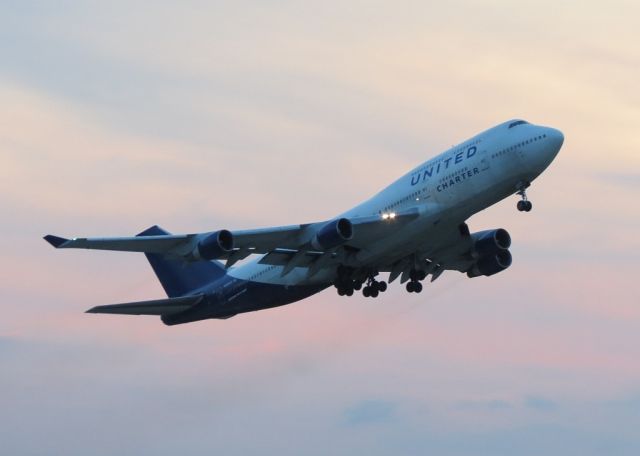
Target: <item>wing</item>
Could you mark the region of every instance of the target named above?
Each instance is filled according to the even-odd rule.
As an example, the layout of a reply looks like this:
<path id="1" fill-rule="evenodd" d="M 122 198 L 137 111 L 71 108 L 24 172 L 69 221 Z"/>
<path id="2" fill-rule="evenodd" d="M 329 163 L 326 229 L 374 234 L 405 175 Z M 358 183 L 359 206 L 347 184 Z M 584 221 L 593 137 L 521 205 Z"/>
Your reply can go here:
<path id="1" fill-rule="evenodd" d="M 44 239 L 56 248 L 74 248 L 154 253 L 183 259 L 187 261 L 220 259 L 227 260 L 227 267 L 252 254 L 268 254 L 260 261 L 265 264 L 286 264 L 292 268 L 296 266 L 306 266 L 311 261 L 321 264 L 328 262 L 327 257 L 335 259 L 346 253 L 351 253 L 365 247 L 369 243 L 391 234 L 419 216 L 418 210 L 415 208 L 401 213 L 382 216 L 357 217 L 349 219 L 338 219 L 315 223 L 256 229 L 231 231 L 225 230 L 193 234 L 141 235 L 130 237 L 78 238 L 68 239 L 48 234 Z M 340 239 L 335 227 L 348 228 L 349 233 Z"/>
<path id="2" fill-rule="evenodd" d="M 147 236 L 125 237 L 76 238 L 68 239 L 52 235 L 45 236 L 44 239 L 56 248 L 71 248 L 137 252 L 167 254 L 168 253 L 174 253 L 178 254 L 190 245 L 198 235 L 194 234 L 188 234 L 184 235 Z"/>
<path id="3" fill-rule="evenodd" d="M 511 266 L 512 258 L 508 248 L 512 245 L 509 233 L 502 228 L 487 230 L 471 233 L 466 223 L 453 223 L 444 223 L 430 233 L 430 237 L 421 249 L 396 261 L 392 264 L 380 265 L 379 271 L 390 271 L 389 283 L 400 277 L 402 282 L 408 281 L 412 274 L 417 274 L 420 280 L 431 274 L 431 282 L 435 281 L 444 271 L 451 270 L 467 273 L 468 277 L 489 276 L 502 271 Z"/>

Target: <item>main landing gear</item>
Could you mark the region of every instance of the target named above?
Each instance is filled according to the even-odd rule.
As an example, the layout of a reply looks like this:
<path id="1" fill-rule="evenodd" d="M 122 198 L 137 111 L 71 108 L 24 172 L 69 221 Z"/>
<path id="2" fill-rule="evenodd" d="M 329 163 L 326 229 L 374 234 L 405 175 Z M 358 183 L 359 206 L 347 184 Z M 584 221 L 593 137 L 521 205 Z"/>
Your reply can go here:
<path id="1" fill-rule="evenodd" d="M 339 296 L 353 296 L 355 291 L 362 290 L 363 297 L 376 297 L 387 290 L 387 283 L 383 281 L 376 281 L 373 274 L 370 275 L 363 281 L 361 277 L 359 278 L 354 274 L 354 270 L 340 266 L 338 269 L 338 279 L 335 283 Z"/>
<path id="2" fill-rule="evenodd" d="M 343 296 L 353 296 L 354 292 L 354 287 L 344 286 L 335 287 L 337 288 L 338 295 Z"/>
<path id="3" fill-rule="evenodd" d="M 377 281 L 372 278 L 368 278 L 365 287 L 362 282 L 356 281 L 349 283 L 341 283 L 340 285 L 336 285 L 337 291 L 340 296 L 353 296 L 355 290 L 356 291 L 362 289 L 362 293 L 364 297 L 370 297 L 374 298 L 387 290 L 387 283 L 383 281 Z"/>
<path id="4" fill-rule="evenodd" d="M 381 293 L 385 292 L 387 289 L 387 283 L 383 281 L 377 281 L 372 277 L 370 277 L 367 282 L 367 285 L 362 289 L 362 293 L 364 297 L 370 297 L 375 298 Z"/>
<path id="5" fill-rule="evenodd" d="M 426 278 L 426 272 L 421 270 L 415 270 L 415 269 L 410 272 L 410 281 L 407 283 L 406 288 L 407 292 L 412 293 L 419 293 L 423 290 L 423 285 L 419 282 Z"/>
<path id="6" fill-rule="evenodd" d="M 337 279 L 334 284 L 340 296 L 353 296 L 355 290 L 359 289 L 361 285 L 353 279 L 354 270 L 350 268 L 340 265 L 337 271 Z"/>
<path id="7" fill-rule="evenodd" d="M 521 212 L 528 212 L 532 210 L 532 203 L 528 199 L 526 193 L 526 189 L 530 184 L 524 184 L 519 187 L 517 194 L 521 196 L 521 200 L 517 204 L 517 210 Z"/>

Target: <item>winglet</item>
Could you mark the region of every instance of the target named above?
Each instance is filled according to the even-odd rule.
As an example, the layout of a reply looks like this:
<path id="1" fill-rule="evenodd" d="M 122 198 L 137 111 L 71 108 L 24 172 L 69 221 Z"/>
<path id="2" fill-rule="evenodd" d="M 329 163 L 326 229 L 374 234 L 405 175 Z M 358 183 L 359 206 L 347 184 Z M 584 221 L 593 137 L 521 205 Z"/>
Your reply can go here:
<path id="1" fill-rule="evenodd" d="M 68 241 L 68 239 L 67 239 L 53 235 L 45 235 L 43 239 L 45 240 L 54 247 L 58 248 Z"/>

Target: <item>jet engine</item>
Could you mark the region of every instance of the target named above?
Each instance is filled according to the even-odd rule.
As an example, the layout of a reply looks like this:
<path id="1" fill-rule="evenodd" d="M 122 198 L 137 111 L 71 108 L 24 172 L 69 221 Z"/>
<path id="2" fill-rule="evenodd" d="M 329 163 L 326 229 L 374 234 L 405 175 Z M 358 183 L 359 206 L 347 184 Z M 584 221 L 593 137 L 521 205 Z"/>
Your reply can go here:
<path id="1" fill-rule="evenodd" d="M 476 263 L 466 274 L 471 278 L 481 276 L 490 276 L 506 269 L 512 264 L 512 254 L 507 250 L 502 250 L 489 255 L 486 255 L 480 258 Z"/>
<path id="2" fill-rule="evenodd" d="M 341 245 L 352 239 L 353 235 L 353 227 L 351 222 L 345 218 L 341 218 L 327 223 L 318 230 L 311 242 L 312 248 L 323 251 L 331 249 Z"/>
<path id="3" fill-rule="evenodd" d="M 474 233 L 471 235 L 474 241 L 474 249 L 477 254 L 481 256 L 495 252 L 499 250 L 507 250 L 511 244 L 511 238 L 508 232 L 504 229 L 500 228 L 501 229 L 490 230 Z"/>
<path id="4" fill-rule="evenodd" d="M 197 260 L 213 260 L 219 258 L 232 251 L 234 247 L 234 242 L 232 233 L 227 230 L 221 230 L 210 234 L 199 241 L 193 253 L 193 258 Z"/>
<path id="5" fill-rule="evenodd" d="M 511 244 L 511 238 L 508 232 L 503 229 L 494 229 L 471 234 L 474 241 L 473 250 L 478 260 L 467 273 L 468 277 L 490 276 L 506 269 L 512 264 L 512 256 L 508 249 Z"/>

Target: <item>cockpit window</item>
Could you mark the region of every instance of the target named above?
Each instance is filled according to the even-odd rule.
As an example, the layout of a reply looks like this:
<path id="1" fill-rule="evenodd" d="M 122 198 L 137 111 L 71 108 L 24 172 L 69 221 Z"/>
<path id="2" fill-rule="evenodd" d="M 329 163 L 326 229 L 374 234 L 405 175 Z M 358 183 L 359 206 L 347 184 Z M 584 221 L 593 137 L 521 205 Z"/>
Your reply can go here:
<path id="1" fill-rule="evenodd" d="M 529 123 L 523 120 L 517 120 L 519 121 L 515 121 L 509 124 L 508 128 L 510 129 L 516 126 L 523 124 L 527 124 Z"/>

